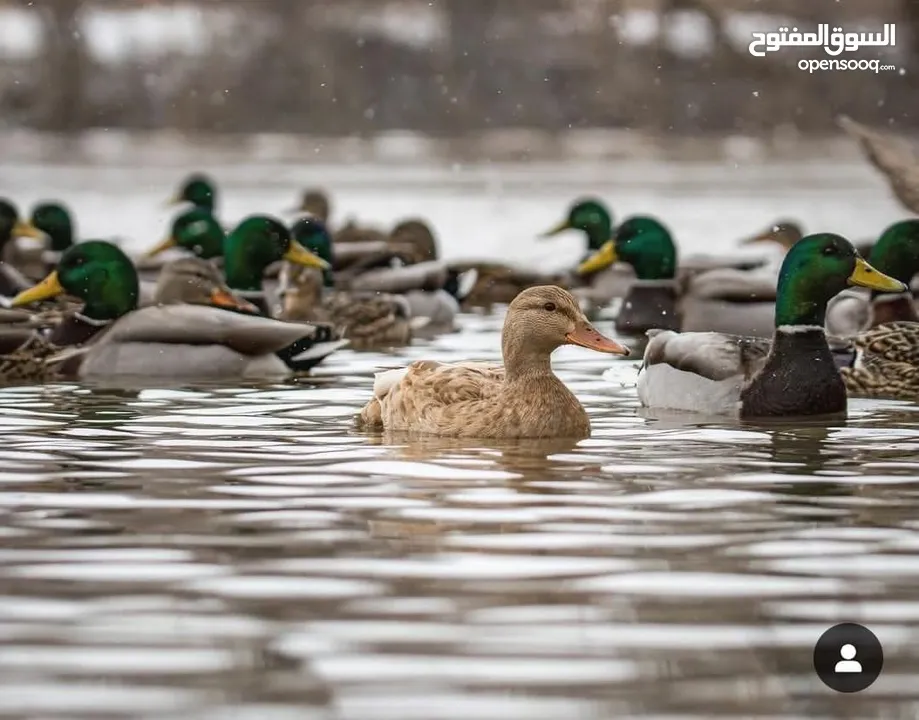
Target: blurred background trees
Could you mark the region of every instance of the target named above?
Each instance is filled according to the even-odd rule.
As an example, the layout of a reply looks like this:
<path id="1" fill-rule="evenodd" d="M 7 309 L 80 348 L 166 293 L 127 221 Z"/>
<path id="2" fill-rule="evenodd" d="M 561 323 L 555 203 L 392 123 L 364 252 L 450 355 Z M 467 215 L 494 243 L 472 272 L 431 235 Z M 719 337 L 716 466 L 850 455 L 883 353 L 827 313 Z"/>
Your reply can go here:
<path id="1" fill-rule="evenodd" d="M 0 0 L 0 97 L 5 125 L 66 132 L 95 127 L 162 128 L 208 132 L 296 132 L 335 135 L 364 135 L 394 129 L 455 136 L 484 129 L 531 128 L 553 131 L 589 127 L 630 127 L 680 134 L 790 131 L 819 132 L 831 129 L 835 114 L 845 112 L 872 123 L 919 124 L 919 113 L 914 112 L 919 61 L 919 0 L 842 0 L 810 4 L 795 0 L 181 0 Z M 805 28 L 820 22 L 876 31 L 887 21 L 898 25 L 897 45 L 880 56 L 900 70 L 889 72 L 802 72 L 795 66 L 802 57 L 828 58 L 822 51 L 786 49 L 762 59 L 749 56 L 750 33 L 795 24 Z M 852 57 L 878 57 L 870 48 Z"/>

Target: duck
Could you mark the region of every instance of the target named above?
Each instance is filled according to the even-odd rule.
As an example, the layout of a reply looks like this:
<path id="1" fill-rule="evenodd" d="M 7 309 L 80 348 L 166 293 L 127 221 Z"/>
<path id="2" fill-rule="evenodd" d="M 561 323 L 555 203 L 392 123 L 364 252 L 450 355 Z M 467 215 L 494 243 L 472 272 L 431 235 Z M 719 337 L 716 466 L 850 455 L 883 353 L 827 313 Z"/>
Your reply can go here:
<path id="1" fill-rule="evenodd" d="M 847 408 L 847 390 L 827 341 L 824 325 L 827 302 L 850 284 L 884 292 L 903 292 L 905 284 L 877 270 L 860 257 L 848 239 L 830 232 L 805 236 L 786 254 L 779 275 L 774 322 L 776 328 L 771 339 L 710 332 L 651 331 L 637 382 L 638 397 L 643 407 L 754 418 L 844 414 Z"/>
<path id="2" fill-rule="evenodd" d="M 36 204 L 31 210 L 30 225 L 45 235 L 46 244 L 41 253 L 39 271 L 36 275 L 42 277 L 54 269 L 65 251 L 75 244 L 77 235 L 73 215 L 63 202 L 57 201 L 47 201 Z"/>
<path id="3" fill-rule="evenodd" d="M 640 335 L 651 329 L 680 329 L 680 315 L 678 310 L 677 249 L 669 230 L 656 218 L 649 216 L 631 216 L 617 228 L 613 237 L 605 240 L 598 250 L 580 264 L 576 271 L 580 275 L 592 275 L 618 263 L 625 263 L 633 274 L 615 322 L 617 332 L 633 335 Z"/>
<path id="4" fill-rule="evenodd" d="M 40 240 L 44 240 L 44 235 L 29 222 L 21 219 L 17 207 L 8 199 L 0 198 L 0 257 L 6 256 L 11 240 L 17 237 L 26 237 Z M 7 298 L 11 297 L 31 285 L 30 281 L 11 263 L 4 260 L 0 262 L 0 296 Z"/>
<path id="5" fill-rule="evenodd" d="M 101 240 L 88 240 L 65 251 L 56 269 L 40 283 L 16 296 L 11 303 L 15 308 L 67 293 L 80 298 L 84 303 L 80 311 L 67 317 L 47 338 L 55 347 L 64 348 L 55 359 L 66 375 L 82 378 L 124 378 L 243 379 L 287 377 L 293 372 L 280 353 L 315 332 L 313 328 L 270 319 L 252 313 L 254 307 L 228 290 L 211 264 L 188 257 L 165 267 L 157 288 L 157 305 L 138 308 L 139 280 L 131 259 L 115 244 Z"/>
<path id="6" fill-rule="evenodd" d="M 858 290 L 846 290 L 832 299 L 827 308 L 826 327 L 829 334 L 843 338 L 851 338 L 874 327 L 896 321 L 919 322 L 915 299 L 912 292 L 894 293 L 867 292 Z M 881 272 L 891 276 L 908 285 L 919 273 L 919 219 L 908 219 L 893 223 L 883 231 L 868 256 L 869 262 Z"/>
<path id="7" fill-rule="evenodd" d="M 336 290 L 333 269 L 333 239 L 325 224 L 316 217 L 305 216 L 294 223 L 291 232 L 295 240 L 329 264 L 330 268 L 321 271 L 284 262 L 280 274 L 281 309 L 276 315 L 281 319 L 292 322 L 329 322 L 341 330 L 343 336 L 351 340 L 351 349 L 360 350 L 407 345 L 411 340 L 413 327 L 422 327 L 428 323 L 428 318 L 412 318 L 410 305 L 406 299 L 398 295 L 368 292 L 352 292 Z"/>
<path id="8" fill-rule="evenodd" d="M 444 363 L 428 360 L 417 361 L 405 368 L 377 373 L 373 388 L 373 396 L 358 414 L 357 423 L 362 429 L 395 431 L 453 437 L 512 438 L 589 437 L 590 421 L 584 408 L 574 395 L 551 370 L 550 354 L 561 345 L 572 344 L 611 354 L 629 355 L 628 348 L 604 336 L 591 326 L 572 294 L 558 286 L 538 286 L 523 291 L 509 304 L 502 332 L 503 365 L 480 363 Z"/>
<path id="9" fill-rule="evenodd" d="M 894 321 L 872 327 L 851 339 L 848 348 L 853 353 L 849 363 L 840 368 L 840 373 L 849 396 L 905 400 L 914 401 L 919 400 L 919 321 Z"/>
<path id="10" fill-rule="evenodd" d="M 143 253 L 142 258 L 147 259 L 156 257 L 170 249 L 178 247 L 186 250 L 199 258 L 222 263 L 225 231 L 210 209 L 196 206 L 177 215 L 172 221 L 170 230 L 164 239 Z"/>
<path id="11" fill-rule="evenodd" d="M 840 115 L 837 119 L 839 126 L 851 137 L 857 141 L 862 151 L 870 163 L 884 175 L 893 194 L 903 207 L 913 213 L 919 214 L 919 174 L 917 170 L 915 146 L 905 138 L 873 129 L 845 115 Z"/>
<path id="12" fill-rule="evenodd" d="M 210 176 L 200 172 L 196 172 L 187 176 L 180 185 L 172 198 L 168 201 L 168 205 L 177 205 L 187 203 L 199 208 L 206 209 L 215 215 L 218 197 L 217 184 Z"/>

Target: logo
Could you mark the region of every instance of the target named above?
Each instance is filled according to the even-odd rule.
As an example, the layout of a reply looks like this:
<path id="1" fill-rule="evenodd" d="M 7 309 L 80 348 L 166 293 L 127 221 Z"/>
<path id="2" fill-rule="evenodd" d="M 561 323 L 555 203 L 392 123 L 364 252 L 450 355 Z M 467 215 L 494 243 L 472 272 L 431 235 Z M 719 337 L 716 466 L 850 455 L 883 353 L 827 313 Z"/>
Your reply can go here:
<path id="1" fill-rule="evenodd" d="M 783 47 L 822 47 L 827 54 L 835 57 L 844 52 L 853 52 L 862 47 L 877 47 L 896 46 L 896 28 L 894 24 L 885 24 L 883 32 L 873 33 L 843 32 L 841 27 L 834 27 L 831 33 L 828 24 L 824 23 L 819 25 L 816 33 L 802 33 L 795 28 L 780 27 L 777 32 L 764 33 L 760 32 L 752 33 L 753 40 L 748 47 L 750 54 L 757 57 L 764 57 L 767 52 L 774 52 Z"/>
<path id="2" fill-rule="evenodd" d="M 879 676 L 883 667 L 883 650 L 877 637 L 864 626 L 852 623 L 842 623 L 829 629 L 821 635 L 815 646 L 813 658 L 815 671 L 823 683 L 837 692 L 852 693 L 861 691 L 869 687 Z"/>

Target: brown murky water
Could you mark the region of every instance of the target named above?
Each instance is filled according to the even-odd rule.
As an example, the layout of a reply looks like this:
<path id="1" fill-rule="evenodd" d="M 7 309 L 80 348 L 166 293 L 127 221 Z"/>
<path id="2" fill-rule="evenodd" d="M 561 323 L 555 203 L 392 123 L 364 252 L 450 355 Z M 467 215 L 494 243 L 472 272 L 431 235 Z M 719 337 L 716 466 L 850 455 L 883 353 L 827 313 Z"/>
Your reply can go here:
<path id="1" fill-rule="evenodd" d="M 515 720 L 640 717 L 915 717 L 919 711 L 919 593 L 919 407 L 903 403 L 853 402 L 846 423 L 756 426 L 686 417 L 651 418 L 638 411 L 634 388 L 635 365 L 572 348 L 558 352 L 556 367 L 591 412 L 595 435 L 585 442 L 502 443 L 383 439 L 355 433 L 350 418 L 370 392 L 371 370 L 416 357 L 497 359 L 499 317 L 466 316 L 463 331 L 391 356 L 345 353 L 330 360 L 312 384 L 131 390 L 68 385 L 0 390 L 3 443 L 0 449 L 0 716 L 28 718 Z M 878 635 L 886 652 L 884 671 L 871 689 L 855 695 L 837 694 L 820 683 L 811 664 L 814 643 L 825 629 L 841 621 L 864 622 Z"/>

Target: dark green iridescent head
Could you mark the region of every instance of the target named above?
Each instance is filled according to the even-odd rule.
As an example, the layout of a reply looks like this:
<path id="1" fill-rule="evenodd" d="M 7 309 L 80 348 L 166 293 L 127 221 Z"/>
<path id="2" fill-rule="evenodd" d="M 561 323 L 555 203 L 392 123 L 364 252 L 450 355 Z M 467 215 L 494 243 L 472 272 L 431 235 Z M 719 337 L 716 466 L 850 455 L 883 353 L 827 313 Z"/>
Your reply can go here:
<path id="1" fill-rule="evenodd" d="M 235 290 L 256 292 L 262 290 L 262 278 L 267 267 L 276 261 L 287 260 L 306 267 L 328 268 L 328 263 L 305 249 L 294 239 L 286 226 L 278 220 L 269 216 L 257 215 L 244 219 L 224 240 L 224 270 L 229 287 Z"/>
<path id="2" fill-rule="evenodd" d="M 201 173 L 196 173 L 187 177 L 181 186 L 173 200 L 173 203 L 189 202 L 200 208 L 213 212 L 216 206 L 217 200 L 216 183 L 209 177 Z"/>
<path id="3" fill-rule="evenodd" d="M 139 294 L 139 282 L 137 272 L 132 262 L 121 249 L 107 241 L 93 240 L 74 245 L 64 252 L 55 270 L 37 285 L 17 295 L 12 302 L 13 306 L 23 305 L 55 297 L 64 293 L 78 297 L 84 301 L 83 315 L 98 320 L 113 320 L 137 308 Z"/>
<path id="4" fill-rule="evenodd" d="M 851 284 L 885 292 L 901 292 L 906 288 L 903 283 L 880 272 L 863 260 L 849 241 L 841 236 L 829 232 L 804 237 L 790 249 L 786 255 L 779 274 L 775 310 L 775 326 L 824 326 L 826 306 L 830 299 Z"/>
<path id="5" fill-rule="evenodd" d="M 48 202 L 36 205 L 32 210 L 31 221 L 32 225 L 47 235 L 49 239 L 48 249 L 57 252 L 63 252 L 70 248 L 75 242 L 75 229 L 71 214 L 62 203 Z"/>
<path id="6" fill-rule="evenodd" d="M 545 233 L 544 237 L 552 236 L 570 229 L 575 229 L 583 231 L 587 237 L 589 251 L 598 250 L 612 236 L 612 215 L 604 203 L 598 199 L 592 198 L 586 198 L 577 201 L 570 207 L 567 217 L 559 224 Z"/>
<path id="7" fill-rule="evenodd" d="M 914 276 L 919 273 L 919 219 L 911 219 L 895 223 L 885 229 L 871 250 L 870 259 L 871 265 L 881 272 L 895 278 L 908 285 Z"/>
<path id="8" fill-rule="evenodd" d="M 189 251 L 201 259 L 211 259 L 223 256 L 223 246 L 225 234 L 220 224 L 209 210 L 200 207 L 196 207 L 177 216 L 173 222 L 171 230 L 171 240 L 178 246 Z"/>
<path id="9" fill-rule="evenodd" d="M 332 269 L 333 259 L 333 241 L 331 235 L 323 221 L 316 217 L 306 216 L 296 221 L 291 228 L 292 237 L 305 248 L 329 264 L 329 268 L 323 271 L 323 283 L 325 287 L 334 287 L 334 278 Z"/>
<path id="10" fill-rule="evenodd" d="M 677 253 L 675 244 L 667 228 L 654 218 L 645 216 L 635 216 L 626 220 L 617 230 L 614 237 L 615 254 L 618 259 L 632 266 L 638 278 L 644 280 L 669 280 L 675 277 L 677 266 Z"/>

